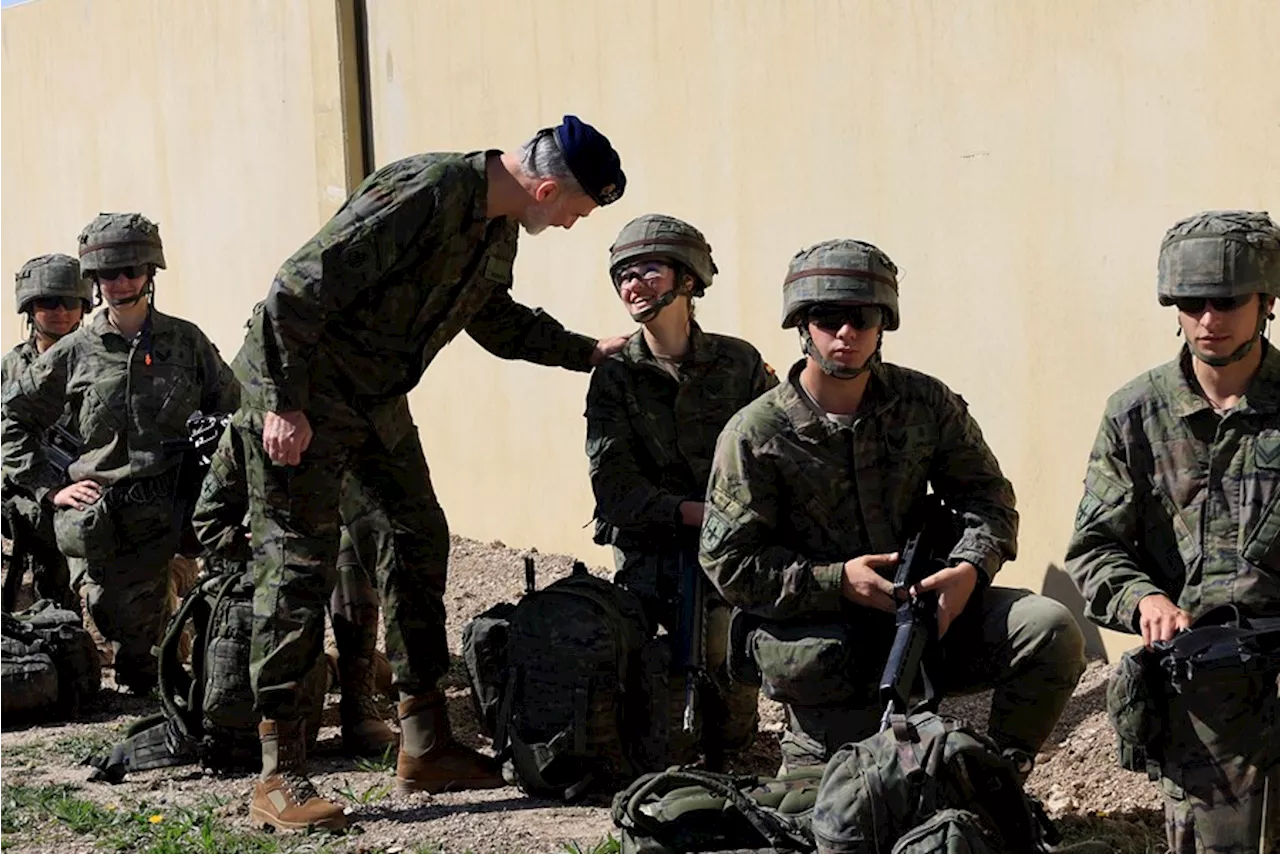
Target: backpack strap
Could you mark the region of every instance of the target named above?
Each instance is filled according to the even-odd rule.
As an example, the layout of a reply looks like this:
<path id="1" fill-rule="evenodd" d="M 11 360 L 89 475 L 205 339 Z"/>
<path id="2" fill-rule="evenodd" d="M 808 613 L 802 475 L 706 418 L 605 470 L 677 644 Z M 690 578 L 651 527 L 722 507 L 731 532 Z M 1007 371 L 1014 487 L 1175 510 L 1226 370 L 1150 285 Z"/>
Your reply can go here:
<path id="1" fill-rule="evenodd" d="M 699 786 L 729 801 L 771 847 L 782 850 L 809 851 L 813 850 L 813 842 L 772 811 L 765 808 L 740 790 L 745 786 L 759 785 L 759 777 L 734 777 L 687 767 L 678 767 L 640 777 L 615 799 L 612 810 L 614 822 L 620 827 L 632 827 L 644 835 L 662 839 L 666 834 L 664 825 L 645 812 L 642 807 L 647 799 L 652 797 L 660 799 L 666 791 L 688 785 Z"/>
<path id="2" fill-rule="evenodd" d="M 585 793 L 595 781 L 595 772 L 589 772 L 569 785 L 548 781 L 543 774 L 566 749 L 565 743 L 572 735 L 571 729 L 567 728 L 558 733 L 546 743 L 528 744 L 513 733 L 509 737 L 510 756 L 515 773 L 523 788 L 532 794 L 566 800 L 573 800 Z"/>
<path id="3" fill-rule="evenodd" d="M 128 772 L 146 770 L 194 763 L 197 759 L 195 752 L 186 747 L 174 738 L 175 734 L 164 714 L 160 713 L 143 719 L 132 727 L 130 735 L 112 747 L 110 754 L 89 755 L 81 764 L 93 766 L 93 770 L 87 779 L 91 782 L 121 783 Z"/>
<path id="4" fill-rule="evenodd" d="M 197 584 L 188 592 L 175 616 L 170 620 L 158 650 L 158 693 L 166 717 L 175 729 L 175 739 L 192 741 L 191 750 L 200 734 L 204 688 L 203 652 L 199 628 L 193 647 L 193 675 L 188 675 L 182 664 L 179 654 L 180 640 L 187 623 L 202 616 L 206 625 L 213 612 L 233 585 L 239 581 L 239 576 L 231 572 L 226 578 L 215 578 Z M 206 602 L 206 590 L 212 584 L 217 584 L 214 606 L 201 616 L 194 611 Z"/>

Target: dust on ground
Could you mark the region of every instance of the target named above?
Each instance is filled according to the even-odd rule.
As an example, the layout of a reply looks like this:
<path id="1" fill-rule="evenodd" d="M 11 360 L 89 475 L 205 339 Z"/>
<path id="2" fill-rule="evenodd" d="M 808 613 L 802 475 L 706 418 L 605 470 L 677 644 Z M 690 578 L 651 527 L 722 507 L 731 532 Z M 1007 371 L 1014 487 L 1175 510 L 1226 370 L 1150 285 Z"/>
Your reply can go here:
<path id="1" fill-rule="evenodd" d="M 443 852 L 564 852 L 574 842 L 587 852 L 614 830 L 606 797 L 571 805 L 528 798 L 515 788 L 400 797 L 391 788 L 393 770 L 351 760 L 340 753 L 337 696 L 331 693 L 310 770 L 320 793 L 349 803 L 353 828 L 345 837 L 325 841 L 336 850 L 359 852 L 410 850 L 428 844 Z M 212 776 L 189 766 L 136 773 L 117 786 L 86 782 L 88 769 L 77 763 L 87 754 L 119 739 L 128 725 L 159 708 L 154 701 L 117 691 L 107 669 L 102 698 L 80 721 L 5 732 L 0 737 L 0 773 L 5 784 L 74 784 L 77 796 L 103 804 L 119 805 L 144 801 L 158 810 L 218 801 L 218 812 L 237 830 L 249 832 L 248 808 L 253 776 Z M 1044 801 L 1052 818 L 1093 822 L 1099 814 L 1132 817 L 1150 824 L 1160 808 L 1159 790 L 1145 776 L 1120 770 L 1115 762 L 1115 741 L 1105 713 L 1106 662 L 1092 661 L 1036 766 L 1027 788 Z M 448 635 L 455 660 L 443 685 L 458 738 L 485 751 L 493 745 L 478 732 L 458 649 L 463 624 L 498 601 L 515 601 L 524 589 L 523 552 L 496 542 L 486 544 L 454 536 L 451 546 L 449 584 L 447 593 Z M 761 697 L 761 730 L 754 746 L 733 764 L 734 771 L 772 775 L 781 763 L 777 737 L 785 724 L 781 705 Z M 74 853 L 95 851 L 94 840 L 56 827 L 38 833 L 8 833 L 3 841 L 5 851 Z M 943 709 L 985 726 L 989 694 L 948 700 Z M 573 558 L 535 553 L 539 588 L 570 573 Z M 394 707 L 383 703 L 384 719 L 395 725 Z M 593 566 L 595 573 L 608 577 L 612 570 Z"/>

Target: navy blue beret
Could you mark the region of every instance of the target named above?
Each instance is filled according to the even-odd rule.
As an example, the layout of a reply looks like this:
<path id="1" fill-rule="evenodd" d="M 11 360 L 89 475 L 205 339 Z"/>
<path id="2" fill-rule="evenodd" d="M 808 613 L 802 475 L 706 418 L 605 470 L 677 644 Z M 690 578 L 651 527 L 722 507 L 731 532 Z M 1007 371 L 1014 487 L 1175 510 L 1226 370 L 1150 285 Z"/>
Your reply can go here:
<path id="1" fill-rule="evenodd" d="M 606 137 L 589 124 L 582 121 L 573 115 L 565 115 L 561 124 L 556 127 L 556 135 L 568 166 L 586 194 L 602 207 L 620 199 L 626 187 L 626 178 L 620 164 L 620 158 Z"/>

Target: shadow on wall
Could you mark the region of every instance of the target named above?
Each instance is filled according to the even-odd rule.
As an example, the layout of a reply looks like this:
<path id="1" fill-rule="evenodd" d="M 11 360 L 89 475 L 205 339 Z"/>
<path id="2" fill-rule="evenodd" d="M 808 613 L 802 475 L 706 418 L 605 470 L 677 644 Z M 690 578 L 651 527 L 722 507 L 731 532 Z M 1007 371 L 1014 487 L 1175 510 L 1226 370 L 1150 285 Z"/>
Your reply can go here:
<path id="1" fill-rule="evenodd" d="M 1041 593 L 1065 605 L 1074 616 L 1084 636 L 1086 656 L 1090 659 L 1096 658 L 1109 662 L 1109 658 L 1098 627 L 1085 617 L 1085 601 L 1075 585 L 1066 572 L 1054 564 L 1050 564 L 1045 575 Z"/>

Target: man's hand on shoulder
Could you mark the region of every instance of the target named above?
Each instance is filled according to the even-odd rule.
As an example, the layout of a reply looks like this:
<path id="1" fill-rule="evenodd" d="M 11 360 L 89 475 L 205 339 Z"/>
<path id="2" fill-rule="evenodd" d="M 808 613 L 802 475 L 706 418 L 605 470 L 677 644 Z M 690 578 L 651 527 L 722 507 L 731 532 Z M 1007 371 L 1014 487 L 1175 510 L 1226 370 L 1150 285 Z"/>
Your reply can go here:
<path id="1" fill-rule="evenodd" d="M 622 350 L 628 341 L 628 336 L 616 336 L 597 340 L 589 360 L 590 365 L 594 367 L 599 365 L 610 356 Z"/>
<path id="2" fill-rule="evenodd" d="M 313 432 L 306 414 L 300 410 L 283 412 L 267 412 L 264 417 L 263 434 L 263 448 L 273 462 L 284 465 L 293 466 L 300 464 L 302 454 L 306 451 L 313 437 Z"/>
<path id="3" fill-rule="evenodd" d="M 1181 630 L 1190 628 L 1192 621 L 1191 614 L 1180 608 L 1164 594 L 1151 594 L 1142 598 L 1138 603 L 1139 623 L 1144 645 L 1150 650 L 1156 641 L 1166 641 L 1172 639 Z"/>

